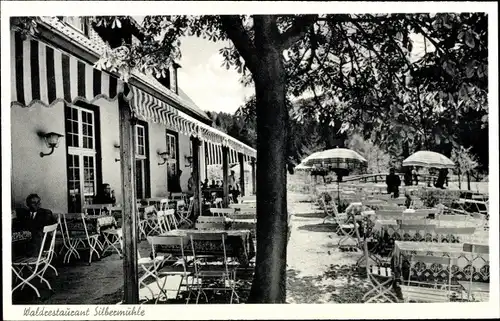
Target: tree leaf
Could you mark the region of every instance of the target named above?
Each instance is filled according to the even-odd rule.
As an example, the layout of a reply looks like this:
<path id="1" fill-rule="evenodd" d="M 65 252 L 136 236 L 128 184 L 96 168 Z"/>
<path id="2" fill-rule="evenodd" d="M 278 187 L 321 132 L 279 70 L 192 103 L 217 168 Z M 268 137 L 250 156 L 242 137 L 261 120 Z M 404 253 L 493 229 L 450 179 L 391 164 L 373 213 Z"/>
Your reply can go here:
<path id="1" fill-rule="evenodd" d="M 472 50 L 475 46 L 475 43 L 474 36 L 471 31 L 467 31 L 465 34 L 465 41 L 466 45 L 470 47 Z"/>

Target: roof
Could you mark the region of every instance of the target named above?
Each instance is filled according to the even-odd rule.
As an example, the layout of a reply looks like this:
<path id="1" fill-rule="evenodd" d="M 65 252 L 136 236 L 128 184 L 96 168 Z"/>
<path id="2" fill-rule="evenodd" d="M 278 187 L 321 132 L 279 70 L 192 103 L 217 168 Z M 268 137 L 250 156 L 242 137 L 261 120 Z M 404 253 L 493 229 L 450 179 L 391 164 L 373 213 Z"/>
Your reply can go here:
<path id="1" fill-rule="evenodd" d="M 56 17 L 40 17 L 42 22 L 75 42 L 89 52 L 93 54 L 97 57 L 100 57 L 105 51 L 110 49 L 108 45 L 93 30 L 88 37 L 62 22 Z M 131 74 L 141 80 L 146 85 L 162 94 L 175 103 L 180 105 L 187 110 L 191 112 L 199 118 L 205 121 L 210 121 L 212 120 L 183 92 L 183 96 L 175 94 L 174 92 L 160 83 L 155 77 L 141 73 L 136 71 Z M 183 98 L 188 97 L 188 99 Z"/>

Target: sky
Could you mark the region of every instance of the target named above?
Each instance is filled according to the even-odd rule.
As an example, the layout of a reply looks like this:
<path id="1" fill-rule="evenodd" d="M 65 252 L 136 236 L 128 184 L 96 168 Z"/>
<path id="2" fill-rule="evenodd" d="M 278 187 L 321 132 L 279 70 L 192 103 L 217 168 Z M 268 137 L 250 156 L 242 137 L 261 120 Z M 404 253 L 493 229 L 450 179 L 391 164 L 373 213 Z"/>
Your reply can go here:
<path id="1" fill-rule="evenodd" d="M 228 70 L 222 66 L 223 59 L 218 50 L 226 45 L 220 42 L 215 43 L 196 37 L 185 37 L 181 39 L 181 49 L 182 57 L 179 62 L 181 67 L 178 71 L 178 85 L 203 111 L 210 111 L 223 112 L 233 114 L 254 92 L 254 87 L 246 87 L 239 83 L 240 76 L 234 68 Z"/>

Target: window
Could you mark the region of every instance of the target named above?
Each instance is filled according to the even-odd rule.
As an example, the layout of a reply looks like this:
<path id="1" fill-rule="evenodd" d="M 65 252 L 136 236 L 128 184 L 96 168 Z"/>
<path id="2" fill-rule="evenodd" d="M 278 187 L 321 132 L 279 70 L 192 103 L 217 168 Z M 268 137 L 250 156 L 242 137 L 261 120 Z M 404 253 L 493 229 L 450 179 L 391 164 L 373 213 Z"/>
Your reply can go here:
<path id="1" fill-rule="evenodd" d="M 84 17 L 70 16 L 72 17 L 62 17 L 62 21 L 63 21 L 67 24 L 81 33 L 87 36 L 88 36 L 89 32 L 87 21 Z"/>
<path id="2" fill-rule="evenodd" d="M 145 126 L 141 125 L 135 125 L 136 149 L 136 198 L 139 200 L 147 197 L 148 183 L 149 172 L 147 156 L 147 132 Z"/>
<path id="3" fill-rule="evenodd" d="M 96 193 L 97 180 L 96 169 L 95 119 L 93 111 L 77 106 L 69 105 L 65 107 L 66 109 L 66 132 L 68 151 L 68 200 L 70 212 L 80 212 L 84 204 L 92 204 L 93 197 Z"/>
<path id="4" fill-rule="evenodd" d="M 143 157 L 145 157 L 145 132 L 144 127 L 140 125 L 136 125 L 136 156 Z"/>
<path id="5" fill-rule="evenodd" d="M 168 190 L 171 191 L 172 187 L 176 184 L 175 180 L 175 176 L 178 170 L 178 160 L 177 153 L 178 155 L 177 135 L 173 132 L 166 132 L 166 144 L 167 152 L 169 155 L 169 159 L 167 165 L 167 178 Z"/>

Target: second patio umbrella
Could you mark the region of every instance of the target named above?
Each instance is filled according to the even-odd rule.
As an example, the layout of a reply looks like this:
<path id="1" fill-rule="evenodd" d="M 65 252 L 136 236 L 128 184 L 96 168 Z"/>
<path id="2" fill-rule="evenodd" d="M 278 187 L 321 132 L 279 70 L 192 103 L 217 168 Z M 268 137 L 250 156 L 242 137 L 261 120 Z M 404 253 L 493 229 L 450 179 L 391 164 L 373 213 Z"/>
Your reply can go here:
<path id="1" fill-rule="evenodd" d="M 428 167 L 432 167 L 441 169 L 448 168 L 454 168 L 455 166 L 454 162 L 447 157 L 439 153 L 430 151 L 418 151 L 413 154 L 407 158 L 403 162 L 403 166 L 413 166 Z"/>

